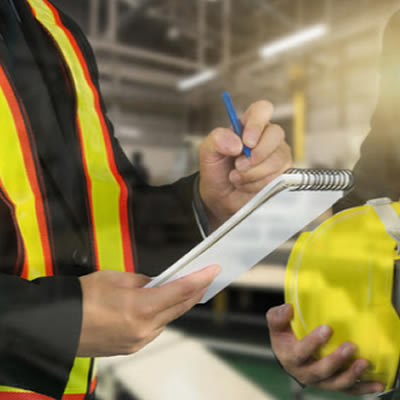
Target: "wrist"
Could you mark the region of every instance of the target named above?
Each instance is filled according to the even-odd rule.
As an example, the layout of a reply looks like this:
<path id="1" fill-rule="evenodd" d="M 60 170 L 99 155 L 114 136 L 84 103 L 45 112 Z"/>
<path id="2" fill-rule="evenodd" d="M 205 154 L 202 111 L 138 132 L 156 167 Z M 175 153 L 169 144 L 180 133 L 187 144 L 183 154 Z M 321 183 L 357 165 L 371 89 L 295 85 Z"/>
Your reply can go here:
<path id="1" fill-rule="evenodd" d="M 215 215 L 212 212 L 209 208 L 205 206 L 205 209 L 208 217 L 209 225 L 209 232 L 211 233 L 215 231 L 219 226 L 221 226 L 226 219 L 221 219 L 219 218 Z"/>
<path id="2" fill-rule="evenodd" d="M 213 195 L 202 185 L 200 179 L 199 186 L 199 196 L 202 206 L 202 208 L 207 217 L 209 234 L 216 230 L 220 226 L 228 219 L 233 215 L 225 211 L 221 206 L 221 201 L 217 194 Z"/>

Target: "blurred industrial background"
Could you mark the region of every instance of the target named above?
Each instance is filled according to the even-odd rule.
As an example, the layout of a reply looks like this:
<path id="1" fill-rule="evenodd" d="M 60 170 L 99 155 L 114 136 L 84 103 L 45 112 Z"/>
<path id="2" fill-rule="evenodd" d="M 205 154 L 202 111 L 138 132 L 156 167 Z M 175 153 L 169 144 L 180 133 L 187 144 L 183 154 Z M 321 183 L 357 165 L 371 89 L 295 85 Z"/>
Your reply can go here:
<path id="1" fill-rule="evenodd" d="M 157 185 L 169 182 L 198 169 L 198 147 L 201 139 L 215 127 L 229 125 L 221 100 L 221 92 L 229 90 L 237 108 L 242 111 L 256 99 L 268 99 L 275 104 L 274 121 L 282 125 L 291 144 L 296 165 L 311 167 L 352 167 L 358 156 L 360 143 L 368 132 L 370 119 L 375 105 L 379 78 L 379 57 L 383 28 L 390 15 L 400 7 L 400 2 L 391 0 L 88 0 L 53 0 L 76 19 L 90 39 L 97 57 L 102 89 L 116 132 L 127 155 L 142 168 L 144 178 Z M 109 360 L 100 367 L 99 395 L 131 399 L 254 399 L 331 398 L 344 399 L 349 397 L 308 389 L 303 392 L 282 372 L 270 352 L 264 314 L 268 308 L 282 302 L 285 265 L 291 246 L 290 241 L 206 306 L 196 308 L 173 325 L 173 330 L 153 346 L 131 359 Z M 153 232 L 152 246 L 158 246 L 164 238 L 162 234 Z"/>

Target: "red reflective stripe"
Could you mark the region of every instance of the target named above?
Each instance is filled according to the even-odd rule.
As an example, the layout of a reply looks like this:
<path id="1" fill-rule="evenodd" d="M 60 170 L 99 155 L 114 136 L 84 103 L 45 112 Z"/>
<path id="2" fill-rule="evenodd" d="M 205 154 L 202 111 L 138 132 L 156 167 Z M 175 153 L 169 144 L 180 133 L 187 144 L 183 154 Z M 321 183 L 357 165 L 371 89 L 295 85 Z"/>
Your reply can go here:
<path id="1" fill-rule="evenodd" d="M 2 66 L 0 64 L 0 84 L 10 108 L 18 134 L 20 146 L 23 155 L 26 171 L 32 191 L 35 197 L 35 206 L 41 238 L 42 247 L 43 249 L 46 273 L 47 277 L 53 275 L 53 268 L 46 220 L 41 191 L 36 173 L 36 169 L 31 150 L 31 145 L 29 141 L 27 129 L 20 107 L 23 107 L 19 103 L 4 71 Z M 28 269 L 27 261 L 25 260 L 22 277 L 27 278 L 28 274 Z"/>
<path id="2" fill-rule="evenodd" d="M 84 400 L 86 396 L 86 394 L 65 394 L 64 396 L 63 394 L 62 400 Z"/>
<path id="3" fill-rule="evenodd" d="M 0 400 L 54 400 L 53 398 L 39 393 L 29 392 L 10 392 L 4 391 L 0 393 Z M 86 393 L 82 394 L 64 394 L 61 400 L 85 400 Z M 92 381 L 89 393 L 93 394 L 97 384 L 97 376 Z"/>
<path id="4" fill-rule="evenodd" d="M 31 10 L 31 11 L 35 18 L 37 17 L 37 14 L 35 10 L 32 5 L 28 2 L 27 2 Z"/>
<path id="5" fill-rule="evenodd" d="M 15 392 L 0 392 L 0 400 L 53 400 L 53 398 L 41 394 L 35 393 Z"/>
<path id="6" fill-rule="evenodd" d="M 67 36 L 79 59 L 87 81 L 91 88 L 94 95 L 96 111 L 102 127 L 102 131 L 107 151 L 107 155 L 111 171 L 119 185 L 120 189 L 120 224 L 124 258 L 125 270 L 130 272 L 134 272 L 134 264 L 132 252 L 133 248 L 129 226 L 128 197 L 128 190 L 126 185 L 117 168 L 114 157 L 110 138 L 108 132 L 107 126 L 101 108 L 99 94 L 93 82 L 85 59 L 74 37 L 68 29 L 63 24 L 58 12 L 51 3 L 46 0 L 42 0 L 51 10 L 57 23 Z M 85 170 L 86 177 L 88 178 L 88 174 Z"/>
<path id="7" fill-rule="evenodd" d="M 41 394 L 37 393 L 21 392 L 0 392 L 0 400 L 54 400 L 54 398 Z M 87 394 L 66 394 L 62 396 L 62 400 L 84 400 Z"/>
<path id="8" fill-rule="evenodd" d="M 93 393 L 96 387 L 97 383 L 97 377 L 93 377 L 95 378 L 93 379 L 90 387 L 90 393 Z"/>

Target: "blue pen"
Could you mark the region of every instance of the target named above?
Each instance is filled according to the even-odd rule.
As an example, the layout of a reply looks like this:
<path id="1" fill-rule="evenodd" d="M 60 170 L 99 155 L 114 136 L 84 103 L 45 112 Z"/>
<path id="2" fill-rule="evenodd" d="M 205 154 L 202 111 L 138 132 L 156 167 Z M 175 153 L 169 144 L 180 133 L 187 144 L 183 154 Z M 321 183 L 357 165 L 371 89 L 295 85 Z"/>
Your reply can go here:
<path id="1" fill-rule="evenodd" d="M 235 110 L 229 93 L 225 91 L 222 95 L 222 98 L 225 105 L 226 109 L 234 131 L 238 136 L 242 138 L 243 132 L 243 126 L 241 122 L 238 118 Z M 251 156 L 251 152 L 250 148 L 244 145 L 243 148 L 243 153 L 244 153 L 246 157 L 250 158 Z"/>

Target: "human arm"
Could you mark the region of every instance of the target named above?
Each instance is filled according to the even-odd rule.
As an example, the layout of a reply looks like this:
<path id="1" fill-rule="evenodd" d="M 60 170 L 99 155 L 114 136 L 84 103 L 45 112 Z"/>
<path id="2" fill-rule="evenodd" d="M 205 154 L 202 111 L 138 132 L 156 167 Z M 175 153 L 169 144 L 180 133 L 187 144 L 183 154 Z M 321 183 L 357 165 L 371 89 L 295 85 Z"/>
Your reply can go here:
<path id="1" fill-rule="evenodd" d="M 244 114 L 243 121 L 245 125 L 244 141 L 250 141 L 252 130 L 254 135 L 254 143 L 249 144 L 253 149 L 250 168 L 236 166 L 236 172 L 232 163 L 241 161 L 242 142 L 229 128 L 225 130 L 233 140 L 227 139 L 227 143 L 233 143 L 237 148 L 227 147 L 215 140 L 218 136 L 215 129 L 205 142 L 200 171 L 200 194 L 208 212 L 213 229 L 227 219 L 250 199 L 255 193 L 286 168 L 291 166 L 290 151 L 284 141 L 283 131 L 276 126 L 270 124 L 272 106 L 266 102 L 260 102 L 255 104 Z M 196 226 L 192 208 L 193 192 L 193 185 L 190 185 L 189 196 L 184 195 L 189 192 L 181 184 L 168 185 L 157 188 L 152 188 L 137 179 L 137 174 L 133 166 L 126 160 L 113 133 L 112 124 L 107 119 L 107 125 L 115 156 L 117 169 L 131 189 L 132 208 L 134 216 L 135 232 L 137 240 L 139 259 L 144 255 L 141 247 L 143 238 L 154 224 L 155 228 L 162 232 L 164 219 L 168 219 L 174 223 L 174 228 L 171 233 L 177 237 L 181 230 L 176 221 L 190 220 L 190 226 Z M 92 67 L 91 73 L 98 88 L 98 73 L 90 47 L 86 42 L 81 46 L 87 48 L 86 58 L 92 60 L 87 64 Z M 144 262 L 139 260 L 139 269 L 147 274 L 152 265 L 160 264 L 155 262 Z M 158 195 L 161 199 L 158 207 L 148 207 L 150 201 Z M 222 197 L 219 192 L 221 179 L 226 183 Z M 163 257 L 164 268 L 170 264 L 170 257 Z M 235 183 L 229 182 L 235 172 L 239 177 Z M 265 167 L 264 162 L 267 157 L 274 161 Z M 152 223 L 142 223 L 145 215 Z M 106 115 L 106 110 L 101 100 L 101 107 Z M 214 158 L 218 158 L 221 162 L 214 163 Z M 200 234 L 196 236 L 196 241 L 201 240 Z M 154 214 L 158 214 L 161 218 L 155 218 Z M 157 245 L 157 254 L 161 249 Z M 151 275 L 160 271 L 152 271 Z M 169 240 L 170 236 L 165 237 Z"/>
<path id="2" fill-rule="evenodd" d="M 245 126 L 244 140 L 252 149 L 252 156 L 248 160 L 241 154 L 243 145 L 240 139 L 230 128 L 216 128 L 202 142 L 200 150 L 200 175 L 196 174 L 182 179 L 174 184 L 157 187 L 150 186 L 136 178 L 135 171 L 120 149 L 118 153 L 118 160 L 130 183 L 133 193 L 134 222 L 138 248 L 139 262 L 139 271 L 151 275 L 156 275 L 195 245 L 201 238 L 193 210 L 194 191 L 198 189 L 202 205 L 205 210 L 210 228 L 209 233 L 221 224 L 256 194 L 259 190 L 292 165 L 289 146 L 286 144 L 283 130 L 279 126 L 269 123 L 273 112 L 270 102 L 260 101 L 252 104 L 242 118 Z M 148 243 L 144 240 L 154 226 L 162 234 L 164 228 L 172 226 L 174 230 L 170 234 L 181 239 L 178 251 L 172 252 L 171 248 L 177 247 L 174 242 L 160 243 Z M 162 259 L 162 263 L 152 262 L 156 258 Z M 119 147 L 118 141 L 114 139 L 115 148 Z M 253 143 L 249 138 L 254 135 Z M 153 252 L 157 245 L 157 253 Z"/>
<path id="3" fill-rule="evenodd" d="M 398 131 L 399 119 L 398 105 L 400 101 L 400 76 L 398 72 L 400 68 L 400 50 L 398 44 L 398 38 L 400 31 L 400 10 L 391 17 L 384 34 L 382 55 L 380 65 L 380 86 L 377 106 L 371 121 L 371 129 L 361 146 L 360 157 L 353 170 L 355 183 L 354 190 L 338 202 L 334 207 L 335 212 L 351 207 L 364 204 L 368 200 L 380 197 L 389 197 L 396 202 L 400 196 L 400 182 L 398 178 L 400 170 L 400 159 L 398 151 L 400 136 Z"/>
<path id="4" fill-rule="evenodd" d="M 114 271 L 101 271 L 80 278 L 83 294 L 83 318 L 81 335 L 78 350 L 78 356 L 91 357 L 131 354 L 139 350 L 158 336 L 167 324 L 179 317 L 200 301 L 208 287 L 220 271 L 220 266 L 211 266 L 198 272 L 194 273 L 162 286 L 153 288 L 143 288 L 150 281 L 145 275 L 125 273 Z"/>
<path id="5" fill-rule="evenodd" d="M 61 398 L 73 364 L 79 340 L 81 320 L 81 290 L 78 278 L 74 277 L 53 277 L 41 278 L 30 282 L 15 276 L 0 274 L 0 385 L 16 387 L 44 394 L 53 398 Z"/>
<path id="6" fill-rule="evenodd" d="M 202 297 L 219 270 L 215 265 L 201 271 L 159 288 L 144 289 L 143 286 L 150 280 L 142 275 L 110 271 L 101 271 L 78 278 L 74 277 L 46 277 L 30 282 L 14 276 L 0 274 L 0 385 L 20 388 L 44 394 L 53 398 L 61 398 L 76 355 L 88 357 L 129 354 L 137 351 L 160 334 L 167 323 L 177 318 L 196 304 Z"/>
<path id="7" fill-rule="evenodd" d="M 1 303 L 2 311 L 0 329 L 2 333 L 2 361 L 1 366 L 2 384 L 48 394 L 53 398 L 60 398 L 69 374 L 76 353 L 80 332 L 82 303 L 78 278 L 59 277 L 55 278 L 44 278 L 39 281 L 29 282 L 17 277 L 0 276 L 2 296 Z M 11 221 L 2 220 L 2 233 L 9 227 L 17 232 L 11 232 L 18 245 L 18 252 L 15 263 L 6 262 L 2 253 L 1 266 L 9 269 L 11 274 L 19 274 L 24 264 L 24 276 L 26 276 L 27 264 L 35 276 L 39 273 L 82 274 L 90 268 L 81 268 L 80 262 L 83 258 L 75 258 L 75 250 L 73 246 L 70 251 L 56 252 L 53 240 L 53 231 L 49 230 L 49 251 L 44 253 L 46 267 L 50 266 L 50 256 L 54 256 L 54 270 L 47 267 L 45 272 L 35 266 L 35 260 L 41 260 L 27 251 L 18 232 L 17 219 L 22 214 L 14 213 L 9 203 L 7 213 Z M 76 233 L 76 224 L 70 232 L 70 224 L 59 224 L 56 217 L 51 222 L 57 225 L 57 230 L 64 239 L 66 244 L 70 242 L 69 237 Z M 48 210 L 46 207 L 46 217 L 39 218 L 40 232 L 47 239 L 44 223 L 50 221 Z M 72 293 L 65 293 L 64 283 L 71 280 L 77 290 Z M 31 230 L 30 235 L 36 234 L 28 217 L 28 224 L 24 225 L 26 229 Z M 101 332 L 96 332 L 92 337 L 97 338 Z M 8 203 L 2 196 L 2 204 Z M 82 224 L 83 232 L 87 225 Z M 86 300 L 82 300 L 85 308 Z M 87 319 L 84 314 L 83 323 Z M 6 247 L 3 241 L 1 247 Z M 54 199 L 50 193 L 49 198 Z M 72 178 L 76 177 L 71 172 Z M 42 193 L 44 198 L 49 199 Z M 89 215 L 86 222 L 90 220 Z"/>
<path id="8" fill-rule="evenodd" d="M 292 162 L 290 149 L 285 140 L 285 134 L 282 128 L 270 122 L 273 115 L 273 105 L 267 101 L 258 101 L 250 106 L 242 117 L 244 127 L 243 136 L 243 142 L 231 129 L 221 128 L 214 129 L 207 138 L 202 142 L 200 152 L 200 194 L 208 216 L 211 231 L 215 229 L 242 207 L 260 190 L 275 178 L 292 166 Z M 249 158 L 242 154 L 243 143 L 251 149 L 251 157 Z"/>
<path id="9" fill-rule="evenodd" d="M 355 189 L 334 206 L 334 212 L 351 207 L 364 204 L 367 200 L 379 197 L 390 197 L 394 201 L 398 200 L 400 193 L 400 182 L 398 178 L 400 167 L 400 159 L 398 155 L 398 106 L 400 99 L 400 53 L 398 49 L 398 35 L 400 28 L 400 13 L 396 12 L 391 19 L 385 31 L 381 67 L 381 75 L 380 90 L 377 107 L 371 122 L 371 129 L 361 148 L 361 155 L 353 171 L 355 179 Z M 355 368 L 361 361 L 354 360 L 351 367 L 347 367 L 346 361 L 335 356 L 326 358 L 320 361 L 312 359 L 305 362 L 298 362 L 297 353 L 307 356 L 312 356 L 312 352 L 308 351 L 310 344 L 312 349 L 316 349 L 330 338 L 322 339 L 313 332 L 301 341 L 296 339 L 289 325 L 292 314 L 288 310 L 282 315 L 280 323 L 275 320 L 279 320 L 278 309 L 274 308 L 268 314 L 268 321 L 271 332 L 271 339 L 273 350 L 283 366 L 290 374 L 304 384 L 321 387 L 336 391 L 349 391 L 360 394 L 382 390 L 376 383 L 372 384 L 368 383 L 361 385 L 355 381 L 362 374 L 357 374 Z M 337 368 L 345 370 L 339 375 L 334 373 L 322 375 L 316 368 L 323 363 L 328 366 L 328 371 L 337 371 Z M 346 377 L 347 381 L 345 385 L 336 380 L 339 376 Z M 281 323 L 284 328 L 279 329 Z"/>
<path id="10" fill-rule="evenodd" d="M 73 324 L 74 325 L 68 328 L 67 326 L 63 325 L 64 331 L 63 330 L 63 335 L 58 336 L 57 339 L 61 342 L 64 340 L 60 339 L 64 336 L 69 336 L 71 335 L 74 339 L 75 337 L 75 346 L 76 344 L 76 332 L 79 331 L 80 325 L 77 321 L 69 320 L 65 318 L 66 321 Z M 52 297 L 48 297 L 44 298 L 42 296 L 38 296 L 40 297 L 40 301 L 37 302 L 39 302 L 42 309 L 45 310 L 49 307 L 53 307 L 56 303 L 53 301 L 56 300 Z M 80 312 L 81 302 L 79 297 L 73 296 L 76 301 L 75 300 L 73 305 L 71 306 L 71 310 L 74 310 L 78 316 L 80 315 L 79 310 Z M 19 294 L 21 294 L 23 298 L 29 299 L 32 302 L 25 307 L 24 306 L 24 310 L 29 310 L 29 306 L 33 306 L 37 307 L 38 306 L 28 294 L 25 294 L 20 292 Z M 51 286 L 47 287 L 45 293 L 51 293 L 51 291 L 56 289 L 61 290 L 56 286 L 58 285 L 52 285 L 54 286 L 49 285 Z M 83 305 L 84 310 L 86 309 L 85 304 L 86 306 L 87 300 L 86 302 L 87 296 L 85 295 L 86 291 L 86 290 L 83 286 L 85 286 L 86 285 L 82 285 L 82 287 L 84 296 Z M 98 277 L 97 273 L 95 273 L 87 277 L 87 279 L 94 279 Z M 47 328 L 45 324 L 38 324 L 40 325 L 39 326 L 35 328 L 38 330 Z M 50 372 L 49 375 L 51 375 L 52 371 L 51 371 L 53 366 L 50 363 L 46 366 L 48 367 Z M 58 305 L 57 305 L 55 313 L 56 313 L 57 309 L 58 311 L 62 310 L 62 304 Z M 85 314 L 88 315 L 88 311 L 84 311 L 83 322 L 84 322 L 83 326 L 85 326 L 85 318 L 86 320 Z M 71 254 L 68 254 L 68 258 L 65 260 L 67 264 L 73 261 L 70 261 L 70 258 Z M 30 321 L 26 318 L 24 322 L 27 323 L 33 324 L 36 322 L 34 321 Z M 70 353 L 68 349 L 68 357 L 72 357 L 74 353 L 74 351 L 70 351 Z M 93 354 L 89 351 L 87 350 L 86 349 L 87 353 L 83 352 L 78 354 Z M 50 350 L 55 350 L 50 346 L 49 350 L 49 354 L 53 354 Z M 37 360 L 44 360 L 44 358 L 42 357 L 38 357 Z M 61 262 L 57 263 L 57 268 L 64 260 L 60 261 Z M 77 273 L 82 273 L 82 268 L 81 270 L 77 270 L 76 274 Z M 57 323 L 56 319 L 53 320 L 49 322 Z M 46 347 L 44 343 L 42 346 L 42 352 L 45 347 Z M 49 280 L 44 281 L 44 280 L 42 282 L 51 282 L 53 281 Z M 62 272 L 60 267 L 60 269 L 57 269 L 57 272 Z M 67 352 L 67 350 L 63 349 L 58 349 L 59 351 L 63 350 Z M 32 345 L 35 345 L 35 342 L 33 340 Z M 24 284 L 28 283 L 26 282 L 20 281 Z M 85 330 L 85 327 L 82 331 L 82 334 Z M 66 372 L 68 369 L 66 366 L 65 368 Z M 34 284 L 28 282 L 29 285 Z M 6 317 L 5 322 L 7 322 L 7 318 Z M 81 352 L 81 346 L 79 346 L 80 350 Z M 31 314 L 35 316 L 35 313 Z M 11 310 L 11 315 L 13 314 Z M 89 314 L 90 316 L 90 312 L 89 310 Z M 58 395 L 55 397 L 59 397 Z M 10 315 L 9 313 L 7 316 Z M 52 316 L 54 317 L 53 313 Z M 41 336 L 44 337 L 45 335 Z M 94 336 L 94 334 L 91 335 Z M 44 363 L 46 363 L 45 360 Z M 41 381 L 41 379 L 38 380 Z M 45 285 L 44 283 L 42 284 Z"/>

